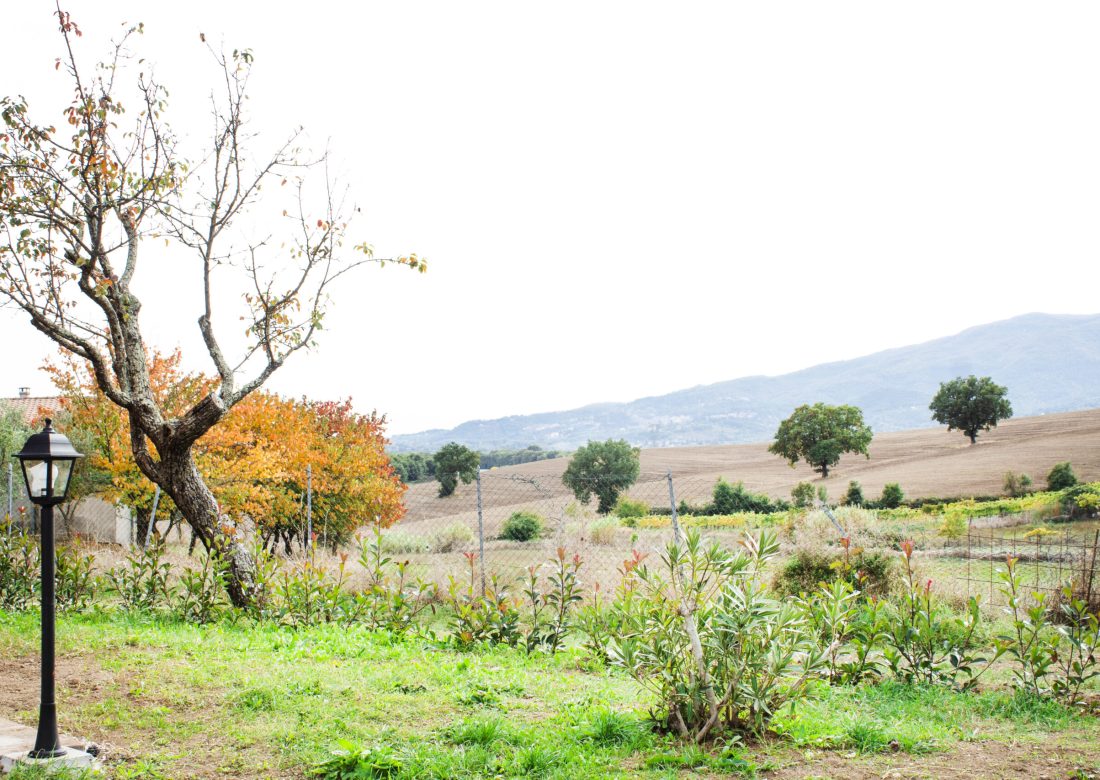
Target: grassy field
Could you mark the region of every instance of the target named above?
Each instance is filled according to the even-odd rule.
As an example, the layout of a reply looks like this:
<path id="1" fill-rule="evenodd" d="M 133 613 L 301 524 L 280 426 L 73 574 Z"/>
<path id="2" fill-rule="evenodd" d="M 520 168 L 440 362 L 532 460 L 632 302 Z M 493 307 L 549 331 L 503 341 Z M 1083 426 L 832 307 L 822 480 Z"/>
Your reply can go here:
<path id="1" fill-rule="evenodd" d="M 654 732 L 646 713 L 651 703 L 629 679 L 574 650 L 549 657 L 506 648 L 464 652 L 428 639 L 404 639 L 329 626 L 296 630 L 272 625 L 224 624 L 202 627 L 167 620 L 102 613 L 62 618 L 59 628 L 59 710 L 62 729 L 102 744 L 109 778 L 301 778 L 345 741 L 373 751 L 374 776 L 401 778 L 537 778 L 674 777 L 876 778 L 1093 777 L 1100 771 L 1100 722 L 1052 703 L 1018 697 L 996 686 L 974 695 L 887 683 L 876 687 L 817 689 L 814 698 L 777 718 L 776 734 L 753 744 L 717 743 L 700 750 Z M 0 715 L 33 724 L 37 701 L 36 614 L 0 614 Z"/>

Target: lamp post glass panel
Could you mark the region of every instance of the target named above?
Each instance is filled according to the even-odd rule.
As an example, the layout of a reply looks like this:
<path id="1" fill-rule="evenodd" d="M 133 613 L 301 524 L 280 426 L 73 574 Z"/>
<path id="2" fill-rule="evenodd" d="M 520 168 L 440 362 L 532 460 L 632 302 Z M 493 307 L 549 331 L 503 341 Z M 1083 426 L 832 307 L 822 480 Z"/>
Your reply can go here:
<path id="1" fill-rule="evenodd" d="M 52 758 L 62 755 L 66 751 L 61 747 L 57 723 L 54 679 L 55 659 L 55 557 L 53 507 L 66 499 L 75 459 L 83 456 L 75 450 L 67 437 L 53 430 L 51 420 L 47 419 L 43 431 L 29 437 L 22 450 L 14 456 L 19 459 L 31 502 L 41 507 L 41 552 L 42 572 L 41 647 L 42 657 L 39 725 L 34 749 L 29 754 L 31 758 Z"/>

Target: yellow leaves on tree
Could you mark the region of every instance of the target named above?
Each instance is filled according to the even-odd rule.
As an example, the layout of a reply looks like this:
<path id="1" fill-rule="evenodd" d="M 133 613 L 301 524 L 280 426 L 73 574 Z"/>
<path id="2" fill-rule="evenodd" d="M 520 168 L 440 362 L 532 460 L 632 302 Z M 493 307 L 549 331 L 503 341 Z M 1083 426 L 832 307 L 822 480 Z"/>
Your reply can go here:
<path id="1" fill-rule="evenodd" d="M 296 401 L 258 390 L 239 402 L 226 417 L 196 442 L 195 462 L 218 501 L 221 512 L 242 528 L 252 524 L 267 539 L 281 539 L 288 547 L 293 540 L 303 541 L 306 510 L 307 471 L 312 471 L 313 530 L 334 545 L 346 541 L 361 524 L 391 525 L 404 515 L 404 487 L 385 454 L 384 416 L 355 414 L 349 402 Z M 47 364 L 68 415 L 67 427 L 85 442 L 89 466 L 109 473 L 108 498 L 122 502 L 146 516 L 151 507 L 154 488 L 132 461 L 127 414 L 99 393 L 87 367 L 68 357 L 59 364 Z M 150 356 L 150 381 L 159 402 L 168 413 L 191 406 L 215 387 L 212 379 L 182 371 L 180 352 Z M 172 504 L 162 495 L 158 516 Z"/>

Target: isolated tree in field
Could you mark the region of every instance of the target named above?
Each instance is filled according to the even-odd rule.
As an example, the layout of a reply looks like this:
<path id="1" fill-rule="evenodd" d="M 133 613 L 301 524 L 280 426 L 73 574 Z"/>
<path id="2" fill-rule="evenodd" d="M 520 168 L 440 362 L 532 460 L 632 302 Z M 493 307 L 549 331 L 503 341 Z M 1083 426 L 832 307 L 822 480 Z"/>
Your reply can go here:
<path id="1" fill-rule="evenodd" d="M 997 423 L 1012 416 L 1012 407 L 1007 398 L 1007 389 L 994 383 L 990 377 L 978 377 L 971 375 L 967 377 L 961 377 L 942 383 L 929 406 L 934 421 L 948 425 L 948 430 L 961 430 L 974 445 L 979 432 L 996 427 Z"/>
<path id="2" fill-rule="evenodd" d="M 480 465 L 480 458 L 477 452 L 455 442 L 451 442 L 441 448 L 433 457 L 436 479 L 440 482 L 439 497 L 446 497 L 453 494 L 460 479 L 465 484 L 472 482 L 477 476 Z"/>
<path id="3" fill-rule="evenodd" d="M 786 459 L 792 467 L 800 460 L 804 460 L 825 478 L 829 475 L 829 468 L 837 464 L 843 453 L 866 454 L 873 435 L 870 427 L 864 424 L 861 410 L 856 407 L 846 405 L 832 406 L 820 402 L 813 405 L 803 405 L 796 408 L 789 418 L 781 422 L 769 451 Z"/>
<path id="4" fill-rule="evenodd" d="M 241 49 L 228 56 L 207 48 L 213 79 L 208 145 L 189 162 L 165 118 L 167 94 L 148 64 L 130 63 L 127 52 L 142 26 L 131 28 L 96 69 L 80 65 L 74 49 L 81 32 L 66 12 L 57 11 L 64 55 L 56 61 L 74 94 L 61 129 L 34 121 L 24 97 L 0 99 L 0 296 L 22 309 L 39 331 L 90 364 L 99 390 L 126 413 L 132 455 L 139 470 L 169 495 L 206 547 L 220 546 L 229 561 L 228 591 L 234 604 L 248 604 L 253 584 L 253 563 L 245 545 L 220 527 L 218 505 L 195 463 L 194 448 L 199 439 L 282 366 L 290 355 L 312 344 L 322 324 L 328 289 L 349 270 L 373 259 L 366 243 L 348 248 L 344 198 L 328 179 L 323 159 L 308 161 L 297 152 L 297 132 L 268 155 L 254 155 L 256 137 L 247 124 L 246 91 L 253 55 Z M 185 274 L 193 272 L 202 292 L 196 303 L 198 328 L 217 378 L 195 404 L 171 413 L 152 390 L 141 316 L 138 271 L 148 255 L 161 284 L 179 287 Z M 223 290 L 246 289 L 240 313 L 227 311 Z M 396 261 L 423 271 L 423 263 L 412 255 Z"/>
<path id="5" fill-rule="evenodd" d="M 578 501 L 586 504 L 594 494 L 598 501 L 598 512 L 603 515 L 612 511 L 620 494 L 634 484 L 640 473 L 639 449 L 632 446 L 624 440 L 608 440 L 603 442 L 589 442 L 575 452 L 562 477 L 562 483 L 571 490 Z"/>

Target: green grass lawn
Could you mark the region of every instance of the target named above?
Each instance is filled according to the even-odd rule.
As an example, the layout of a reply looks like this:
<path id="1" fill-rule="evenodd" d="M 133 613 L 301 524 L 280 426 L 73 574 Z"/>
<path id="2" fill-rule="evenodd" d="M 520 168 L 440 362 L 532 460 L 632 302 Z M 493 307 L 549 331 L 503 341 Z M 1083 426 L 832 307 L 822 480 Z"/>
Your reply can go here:
<path id="1" fill-rule="evenodd" d="M 719 741 L 701 750 L 654 732 L 647 714 L 652 703 L 630 679 L 573 649 L 550 658 L 507 648 L 464 652 L 427 639 L 404 639 L 332 626 L 299 629 L 242 623 L 202 626 L 115 613 L 63 616 L 59 625 L 59 715 L 62 729 L 106 746 L 108 778 L 300 778 L 345 742 L 372 752 L 361 763 L 375 772 L 347 777 L 444 778 L 540 777 L 545 778 L 662 777 L 684 776 L 880 777 L 900 764 L 924 776 L 951 776 L 919 773 L 965 749 L 971 767 L 985 758 L 1016 756 L 1019 761 L 1060 761 L 1055 777 L 1088 776 L 1100 766 L 1098 719 L 994 688 L 974 695 L 892 684 L 851 689 L 819 686 L 813 699 L 779 715 L 776 735 L 746 744 Z M 0 715 L 33 725 L 37 716 L 37 614 L 0 614 L 0 692 Z"/>

